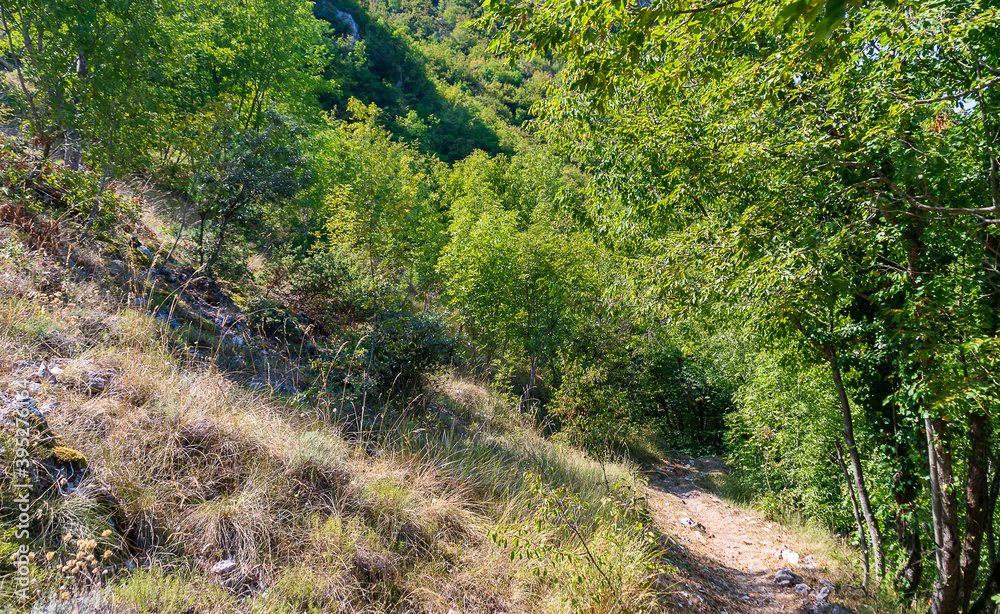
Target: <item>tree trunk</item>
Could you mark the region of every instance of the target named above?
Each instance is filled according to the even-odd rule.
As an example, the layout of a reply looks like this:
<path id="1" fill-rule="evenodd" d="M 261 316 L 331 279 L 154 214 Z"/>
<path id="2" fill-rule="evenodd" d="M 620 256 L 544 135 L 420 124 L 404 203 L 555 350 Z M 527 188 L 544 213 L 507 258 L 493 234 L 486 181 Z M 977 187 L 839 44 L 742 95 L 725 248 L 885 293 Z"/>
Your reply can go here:
<path id="1" fill-rule="evenodd" d="M 998 496 L 1000 496 L 1000 473 L 995 466 L 993 459 L 991 459 L 988 472 L 993 475 L 985 507 L 986 525 L 985 529 L 990 567 L 981 592 L 975 603 L 967 610 L 968 614 L 983 614 L 989 609 L 995 612 L 996 606 L 989 607 L 994 596 L 1000 594 L 1000 558 L 997 553 L 994 531 L 994 517 Z"/>
<path id="2" fill-rule="evenodd" d="M 529 381 L 524 393 L 524 397 L 521 405 L 526 408 L 531 400 L 536 378 L 538 359 L 535 351 L 533 350 L 529 359 L 530 365 L 530 370 Z"/>
<path id="3" fill-rule="evenodd" d="M 961 543 L 958 522 L 958 504 L 955 489 L 951 452 L 943 444 L 946 425 L 943 418 L 926 416 L 925 423 L 928 444 L 932 507 L 938 566 L 938 577 L 932 593 L 930 614 L 957 614 L 960 610 L 961 584 L 961 571 L 960 567 Z"/>
<path id="4" fill-rule="evenodd" d="M 107 186 L 107 182 L 110 172 L 110 165 L 106 162 L 103 172 L 98 192 L 95 198 L 95 201 L 88 216 L 87 222 L 81 235 L 81 239 L 87 236 L 96 218 L 96 216 L 100 209 L 101 198 Z"/>
<path id="5" fill-rule="evenodd" d="M 180 227 L 173 243 L 164 260 L 164 266 L 169 265 L 169 262 L 181 238 L 187 222 L 187 214 L 191 203 L 191 199 L 187 197 L 181 215 L 181 222 Z M 197 185 L 199 172 L 195 171 L 194 176 L 193 183 Z"/>
<path id="6" fill-rule="evenodd" d="M 223 245 L 228 224 L 228 220 L 226 218 L 222 218 L 219 223 L 219 235 L 216 244 L 208 261 L 205 270 L 210 273 L 221 251 Z"/>
<path id="7" fill-rule="evenodd" d="M 864 574 L 863 579 L 863 586 L 867 588 L 868 581 L 870 557 L 868 543 L 865 533 L 864 525 L 859 507 L 856 493 L 843 458 L 843 449 L 842 444 L 838 441 L 834 442 L 837 455 L 837 460 L 843 474 L 851 500 L 853 513 L 858 531 L 859 541 L 863 557 Z"/>
<path id="8" fill-rule="evenodd" d="M 896 583 L 901 595 L 907 600 L 913 600 L 920 585 L 923 574 L 923 556 L 920 526 L 918 520 L 910 520 L 914 514 L 918 492 L 914 484 L 912 468 L 908 458 L 897 452 L 901 466 L 894 477 L 894 496 L 897 509 L 896 526 L 898 541 L 906 555 L 906 561 L 896 576 Z"/>
<path id="9" fill-rule="evenodd" d="M 861 463 L 854 435 L 852 414 L 838 365 L 835 351 L 831 348 L 826 348 L 827 356 L 842 412 L 843 426 L 843 433 L 861 509 L 866 523 L 872 548 L 873 561 L 875 569 L 876 584 L 880 584 L 884 575 L 884 565 L 881 538 L 877 521 L 872 510 L 869 494 L 866 487 Z"/>
<path id="10" fill-rule="evenodd" d="M 995 537 L 995 519 L 996 507 L 1000 493 L 1000 468 L 996 467 L 995 456 L 990 463 L 990 469 L 993 476 L 992 483 L 990 487 L 986 518 L 987 518 L 986 530 L 987 542 L 987 550 L 990 560 L 995 561 L 998 559 L 997 549 Z"/>
<path id="11" fill-rule="evenodd" d="M 983 614 L 989 611 L 996 611 L 996 606 L 990 607 L 991 598 L 995 595 L 1000 594 L 1000 560 L 994 559 L 984 585 L 984 589 L 977 601 L 967 610 L 968 614 Z"/>
<path id="12" fill-rule="evenodd" d="M 981 552 L 986 523 L 987 501 L 987 466 L 988 461 L 987 438 L 988 425 L 985 413 L 974 411 L 969 415 L 969 440 L 967 464 L 965 513 L 966 519 L 960 566 L 962 579 L 961 610 L 967 610 L 976 586 L 976 582 L 981 560 Z"/>
<path id="13" fill-rule="evenodd" d="M 204 232 L 207 214 L 199 213 L 200 220 L 198 240 L 199 266 L 200 268 L 204 263 Z"/>

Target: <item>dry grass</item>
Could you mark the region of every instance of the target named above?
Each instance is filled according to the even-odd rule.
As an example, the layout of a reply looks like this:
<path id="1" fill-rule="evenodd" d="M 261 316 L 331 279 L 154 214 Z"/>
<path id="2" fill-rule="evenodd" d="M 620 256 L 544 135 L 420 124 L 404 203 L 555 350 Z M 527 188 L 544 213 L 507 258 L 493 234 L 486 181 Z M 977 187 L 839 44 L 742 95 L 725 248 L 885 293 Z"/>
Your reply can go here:
<path id="1" fill-rule="evenodd" d="M 49 489 L 33 502 L 34 591 L 54 612 L 97 595 L 116 612 L 494 612 L 617 612 L 659 608 L 648 587 L 657 559 L 645 538 L 641 506 L 621 498 L 640 489 L 636 469 L 627 463 L 599 464 L 577 450 L 552 444 L 527 427 L 508 399 L 449 375 L 432 386 L 432 404 L 452 416 L 443 427 L 436 409 L 415 420 L 402 416 L 367 440 L 350 444 L 312 409 L 244 388 L 209 365 L 196 365 L 175 354 L 162 323 L 105 300 L 99 286 L 62 283 L 56 297 L 14 271 L 0 293 L 0 390 L 7 391 L 35 371 L 41 358 L 61 369 L 57 382 L 44 382 L 33 394 L 60 443 L 85 455 L 87 476 L 77 485 Z M 71 547 L 92 538 L 110 552 L 105 573 L 86 578 L 55 569 Z M 224 575 L 210 571 L 221 560 L 235 563 Z M 563 517 L 552 516 L 557 505 L 568 506 Z M 14 568 L 0 567 L 0 577 Z"/>

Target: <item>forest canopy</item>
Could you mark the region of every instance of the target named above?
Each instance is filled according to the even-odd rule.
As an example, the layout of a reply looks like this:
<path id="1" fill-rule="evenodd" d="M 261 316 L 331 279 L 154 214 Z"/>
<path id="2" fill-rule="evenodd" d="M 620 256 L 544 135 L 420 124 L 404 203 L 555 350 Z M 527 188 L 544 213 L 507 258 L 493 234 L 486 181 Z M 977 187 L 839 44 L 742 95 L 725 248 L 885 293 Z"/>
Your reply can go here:
<path id="1" fill-rule="evenodd" d="M 693 314 L 730 328 L 738 323 L 771 348 L 758 368 L 781 369 L 767 357 L 791 353 L 802 367 L 825 366 L 829 379 L 824 391 L 805 388 L 801 371 L 793 403 L 816 403 L 842 418 L 836 430 L 808 423 L 810 445 L 797 448 L 782 437 L 760 437 L 786 419 L 783 403 L 748 398 L 731 421 L 735 458 L 770 491 L 777 476 L 785 493 L 810 500 L 826 488 L 807 456 L 819 452 L 850 470 L 849 491 L 862 544 L 872 553 L 876 580 L 889 576 L 905 597 L 932 587 L 931 612 L 984 612 L 998 588 L 994 531 L 997 472 L 998 277 L 1000 102 L 1000 23 L 991 2 L 873 3 L 740 2 L 581 3 L 488 1 L 480 26 L 494 33 L 493 49 L 511 62 L 549 54 L 565 60 L 565 85 L 538 104 L 541 130 L 591 172 L 588 218 L 610 241 L 627 246 L 635 275 L 630 287 L 654 312 Z M 744 394 L 777 383 L 774 375 L 756 371 Z"/>

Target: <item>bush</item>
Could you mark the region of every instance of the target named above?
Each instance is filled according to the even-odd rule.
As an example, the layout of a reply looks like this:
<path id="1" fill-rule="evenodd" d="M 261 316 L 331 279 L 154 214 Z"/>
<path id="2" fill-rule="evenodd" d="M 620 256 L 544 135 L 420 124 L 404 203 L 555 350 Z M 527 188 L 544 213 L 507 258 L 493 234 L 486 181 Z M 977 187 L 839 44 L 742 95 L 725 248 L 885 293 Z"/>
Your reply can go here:
<path id="1" fill-rule="evenodd" d="M 342 246 L 334 246 L 330 249 L 316 251 L 304 256 L 300 254 L 284 252 L 276 255 L 274 262 L 265 268 L 261 275 L 261 281 L 263 285 L 286 296 L 309 312 L 312 317 L 322 319 L 332 311 L 344 313 L 361 313 L 364 308 L 366 289 L 363 280 L 362 262 L 358 256 Z"/>
<path id="2" fill-rule="evenodd" d="M 586 365 L 578 360 L 570 360 L 563 358 L 563 383 L 556 392 L 552 414 L 559 420 L 564 431 L 572 443 L 596 452 L 605 452 L 617 443 L 632 438 L 636 429 L 636 412 L 624 390 L 612 385 L 603 369 L 594 365 Z"/>
<path id="3" fill-rule="evenodd" d="M 100 193 L 101 208 L 96 221 L 96 229 L 108 229 L 133 225 L 138 219 L 141 206 L 138 198 L 124 195 L 123 184 L 113 180 L 108 183 L 104 191 L 100 192 L 101 174 L 85 168 L 75 171 L 33 153 L 23 139 L 0 134 L 0 191 L 6 200 L 27 205 L 38 210 L 67 210 L 80 221 L 90 212 L 94 202 Z"/>
<path id="4" fill-rule="evenodd" d="M 437 317 L 427 314 L 410 314 L 399 305 L 392 305 L 374 313 L 372 332 L 364 348 L 368 362 L 366 372 L 369 383 L 381 394 L 397 391 L 410 391 L 418 387 L 422 375 L 451 363 L 457 354 L 457 345 L 449 335 L 445 326 Z"/>
<path id="5" fill-rule="evenodd" d="M 296 343 L 302 341 L 303 332 L 296 316 L 275 301 L 264 298 L 260 296 L 249 298 L 245 306 L 247 314 L 247 321 L 249 325 L 265 335 L 277 336 Z"/>

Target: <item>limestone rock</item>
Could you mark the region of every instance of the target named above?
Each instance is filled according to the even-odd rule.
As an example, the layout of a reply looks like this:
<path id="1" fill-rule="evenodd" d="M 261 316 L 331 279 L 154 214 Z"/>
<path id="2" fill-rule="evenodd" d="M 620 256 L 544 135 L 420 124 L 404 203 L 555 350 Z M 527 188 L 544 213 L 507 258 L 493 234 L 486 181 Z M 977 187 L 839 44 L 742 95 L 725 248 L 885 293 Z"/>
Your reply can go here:
<path id="1" fill-rule="evenodd" d="M 803 583 L 803 579 L 799 576 L 795 574 L 788 568 L 783 568 L 777 572 L 774 578 L 774 582 L 782 586 L 791 587 Z"/>
<path id="2" fill-rule="evenodd" d="M 680 524 L 690 529 L 705 532 L 706 528 L 702 525 L 696 521 L 689 517 L 684 517 L 679 519 Z"/>
<path id="3" fill-rule="evenodd" d="M 210 573 L 216 574 L 222 576 L 227 576 L 234 571 L 237 566 L 236 560 L 226 559 L 217 563 L 210 569 Z"/>
<path id="4" fill-rule="evenodd" d="M 830 588 L 826 586 L 820 586 L 817 590 L 815 595 L 815 599 L 821 602 L 825 601 L 831 592 Z"/>
<path id="5" fill-rule="evenodd" d="M 55 438 L 51 431 L 43 412 L 38 409 L 36 402 L 27 391 L 22 390 L 16 393 L 15 397 L 8 408 L 0 412 L 0 424 L 15 428 L 28 428 L 29 436 L 34 445 L 47 447 L 54 444 Z"/>

